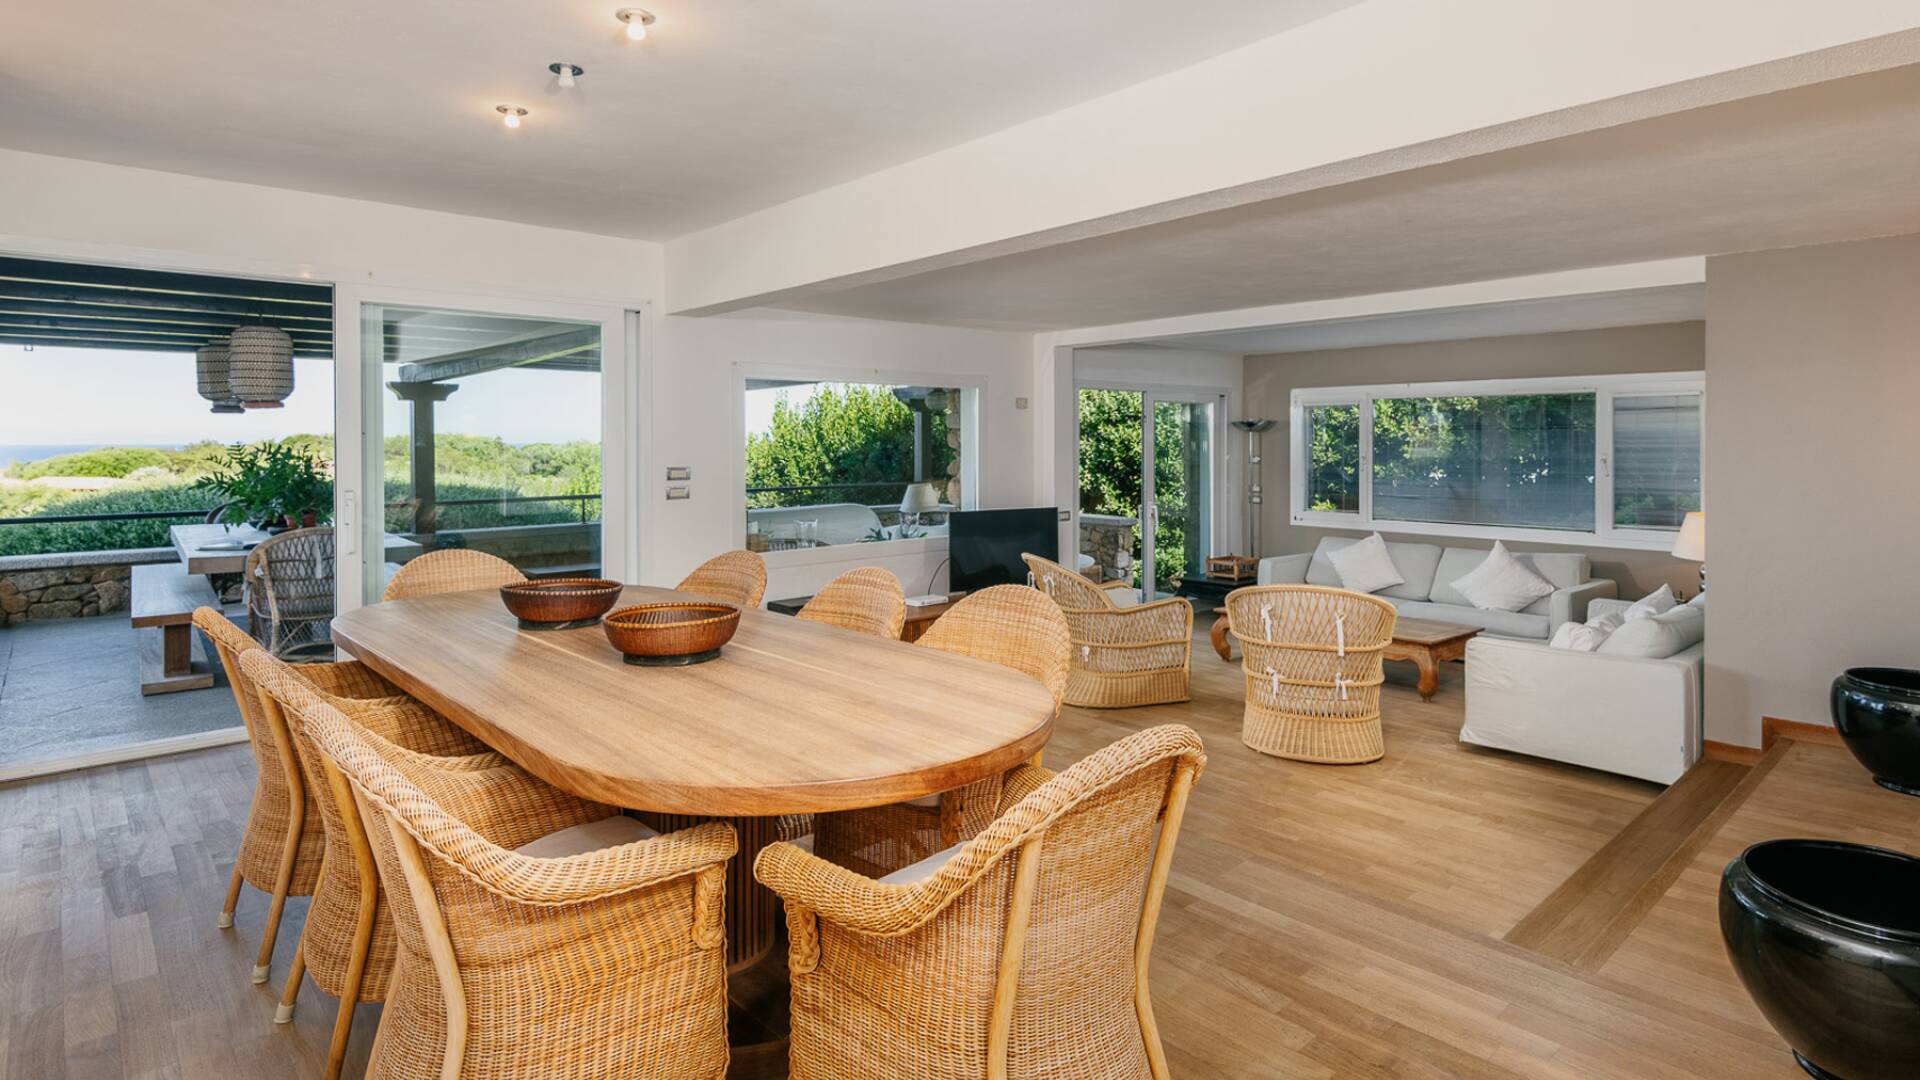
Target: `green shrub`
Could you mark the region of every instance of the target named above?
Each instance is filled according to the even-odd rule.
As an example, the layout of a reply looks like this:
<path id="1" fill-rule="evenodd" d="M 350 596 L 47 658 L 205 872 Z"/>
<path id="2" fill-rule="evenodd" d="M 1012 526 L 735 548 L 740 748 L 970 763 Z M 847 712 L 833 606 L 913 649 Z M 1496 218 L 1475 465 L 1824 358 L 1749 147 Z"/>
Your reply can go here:
<path id="1" fill-rule="evenodd" d="M 189 514 L 163 519 L 0 526 L 0 556 L 167 546 L 171 542 L 167 531 L 171 525 L 198 522 L 198 515 Z M 10 505 L 5 498 L 11 492 L 0 492 L 0 516 L 101 514 L 169 510 L 207 510 L 207 496 L 184 482 L 152 485 L 130 485 L 103 492 L 68 493 L 54 492 L 58 497 L 29 506 Z"/>
<path id="2" fill-rule="evenodd" d="M 44 477 L 89 477 L 122 478 L 139 468 L 156 466 L 165 467 L 170 463 L 170 453 L 161 449 L 109 447 L 62 455 L 14 465 L 8 471 L 15 479 L 28 480 Z"/>

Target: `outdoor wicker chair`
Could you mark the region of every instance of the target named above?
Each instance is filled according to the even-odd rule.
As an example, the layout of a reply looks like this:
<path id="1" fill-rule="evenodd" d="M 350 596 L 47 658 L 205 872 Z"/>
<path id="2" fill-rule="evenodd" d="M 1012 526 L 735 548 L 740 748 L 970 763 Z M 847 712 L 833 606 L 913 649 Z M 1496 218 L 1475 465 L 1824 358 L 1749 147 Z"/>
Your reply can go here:
<path id="1" fill-rule="evenodd" d="M 325 856 L 275 1019 L 279 1023 L 290 1022 L 304 975 L 310 975 L 320 990 L 340 1000 L 324 1077 L 335 1080 L 344 1061 L 356 1004 L 384 1001 L 397 954 L 392 914 L 380 897 L 376 868 L 361 821 L 342 780 L 321 767 L 321 756 L 305 729 L 304 718 L 322 703 L 336 709 L 362 728 L 411 751 L 434 756 L 464 756 L 486 751 L 486 746 L 357 662 L 321 665 L 289 665 L 256 648 L 241 657 L 241 669 L 261 693 L 260 706 L 274 730 L 290 731 L 306 790 L 310 833 L 317 818 L 325 836 Z"/>
<path id="2" fill-rule="evenodd" d="M 613 809 L 553 789 L 493 752 L 451 759 L 416 754 L 357 727 L 339 711 L 321 703 L 308 711 L 303 726 L 324 763 L 350 783 L 395 920 L 399 953 L 367 1075 L 374 1080 L 569 1080 L 608 1076 L 718 1080 L 728 1059 L 724 899 L 726 863 L 738 849 L 732 830 L 717 822 L 658 837 Z"/>
<path id="3" fill-rule="evenodd" d="M 1147 972 L 1158 917 L 1188 795 L 1206 760 L 1200 740 L 1188 727 L 1167 724 L 1127 737 L 1058 774 L 1027 764 L 1009 774 L 998 818 L 969 842 L 875 882 L 783 842 L 770 845 L 756 858 L 756 877 L 785 900 L 791 977 L 791 1075 L 794 1080 L 896 1080 L 900 1078 L 1045 1078 L 1062 1080 L 1164 1080 L 1169 1074 L 1153 1016 Z"/>
<path id="4" fill-rule="evenodd" d="M 1189 701 L 1193 608 L 1186 599 L 1176 597 L 1128 607 L 1116 606 L 1107 590 L 1053 561 L 1024 553 L 1036 587 L 1056 600 L 1065 615 L 1073 637 L 1066 703 L 1093 708 L 1120 708 Z"/>
<path id="5" fill-rule="evenodd" d="M 243 882 L 271 896 L 263 938 L 252 975 L 253 983 L 265 983 L 287 896 L 312 896 L 319 877 L 324 854 L 323 830 L 305 828 L 305 795 L 293 746 L 284 728 L 263 713 L 258 689 L 246 673 L 242 657 L 262 650 L 259 643 L 215 608 L 201 606 L 192 615 L 193 624 L 211 640 L 232 691 L 256 761 L 255 789 L 218 926 L 231 929 Z"/>
<path id="6" fill-rule="evenodd" d="M 335 530 L 330 526 L 292 530 L 261 541 L 249 554 L 245 564 L 246 594 L 250 620 L 264 637 L 264 645 L 271 654 L 284 659 L 301 658 L 331 659 L 333 649 L 328 626 L 334 613 L 335 579 Z"/>
<path id="7" fill-rule="evenodd" d="M 696 594 L 732 603 L 744 608 L 757 608 L 762 603 L 767 583 L 765 562 L 759 554 L 742 549 L 724 553 L 705 562 L 676 586 L 677 591 Z"/>
<path id="8" fill-rule="evenodd" d="M 997 777 L 909 802 L 820 815 L 814 821 L 815 851 L 821 857 L 869 876 L 889 873 L 971 837 L 994 818 L 1003 781 Z M 1056 604 L 1036 590 L 1020 585 L 1001 585 L 976 592 L 960 600 L 919 638 L 915 645 L 977 658 L 1025 672 L 1046 686 L 1058 710 L 1067 684 L 1070 637 L 1067 622 Z"/>
<path id="9" fill-rule="evenodd" d="M 906 610 L 904 595 L 898 578 L 891 572 L 880 568 L 864 567 L 844 572 L 810 598 L 797 615 L 799 619 L 836 626 L 862 633 L 898 640 L 904 626 Z"/>
<path id="10" fill-rule="evenodd" d="M 526 576 L 509 562 L 489 553 L 461 548 L 447 548 L 424 553 L 401 567 L 388 582 L 382 597 L 383 602 L 448 592 L 494 588 L 527 580 Z"/>
<path id="11" fill-rule="evenodd" d="M 1385 754 L 1380 709 L 1383 652 L 1392 639 L 1397 613 L 1392 603 L 1378 597 L 1346 590 L 1306 585 L 1275 585 L 1240 588 L 1227 595 L 1226 604 L 1231 631 L 1241 644 L 1246 697 L 1242 739 L 1250 748 L 1278 757 L 1325 764 L 1353 764 L 1377 760 Z"/>

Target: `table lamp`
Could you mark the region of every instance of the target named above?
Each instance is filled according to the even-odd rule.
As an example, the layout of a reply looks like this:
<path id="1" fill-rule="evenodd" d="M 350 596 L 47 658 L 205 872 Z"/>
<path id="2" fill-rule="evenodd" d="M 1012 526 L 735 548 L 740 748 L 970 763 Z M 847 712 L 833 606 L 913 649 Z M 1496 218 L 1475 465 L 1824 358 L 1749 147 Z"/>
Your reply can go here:
<path id="1" fill-rule="evenodd" d="M 905 490 L 899 507 L 904 523 L 917 526 L 921 514 L 937 509 L 940 504 L 939 496 L 933 483 L 924 481 L 910 484 Z"/>
<path id="2" fill-rule="evenodd" d="M 1704 563 L 1706 557 L 1705 516 L 1703 511 L 1687 512 L 1670 553 L 1677 558 L 1701 562 L 1699 574 L 1701 590 L 1704 594 L 1706 586 L 1706 573 Z"/>

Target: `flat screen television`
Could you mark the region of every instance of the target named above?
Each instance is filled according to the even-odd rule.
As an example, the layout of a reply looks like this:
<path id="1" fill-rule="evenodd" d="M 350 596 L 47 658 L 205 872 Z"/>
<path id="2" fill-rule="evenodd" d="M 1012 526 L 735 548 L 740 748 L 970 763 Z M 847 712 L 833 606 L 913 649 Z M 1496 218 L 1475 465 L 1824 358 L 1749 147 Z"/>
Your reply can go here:
<path id="1" fill-rule="evenodd" d="M 1026 552 L 1058 561 L 1058 510 L 1050 507 L 1031 508 L 959 511 L 949 514 L 949 578 L 952 591 L 969 593 L 992 586 L 1011 583 L 1026 584 L 1028 571 L 1020 556 Z"/>

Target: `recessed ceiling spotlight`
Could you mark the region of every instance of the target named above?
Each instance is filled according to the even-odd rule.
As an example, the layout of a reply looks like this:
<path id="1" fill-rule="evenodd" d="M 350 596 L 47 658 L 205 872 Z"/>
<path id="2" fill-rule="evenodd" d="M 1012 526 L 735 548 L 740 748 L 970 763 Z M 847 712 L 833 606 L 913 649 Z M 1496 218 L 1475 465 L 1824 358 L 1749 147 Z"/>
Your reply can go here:
<path id="1" fill-rule="evenodd" d="M 548 65 L 548 70 L 557 76 L 557 86 L 562 89 L 571 89 L 575 87 L 577 78 L 584 75 L 584 69 L 578 65 L 566 62 L 556 62 Z"/>
<path id="2" fill-rule="evenodd" d="M 635 8 L 622 8 L 616 14 L 616 18 L 625 24 L 625 33 L 628 39 L 636 41 L 643 40 L 648 36 L 648 29 L 655 21 L 655 15 L 643 9 Z"/>
<path id="3" fill-rule="evenodd" d="M 504 125 L 510 129 L 516 129 L 521 126 L 522 118 L 528 115 L 528 109 L 504 104 L 496 106 L 496 111 L 502 114 Z"/>

